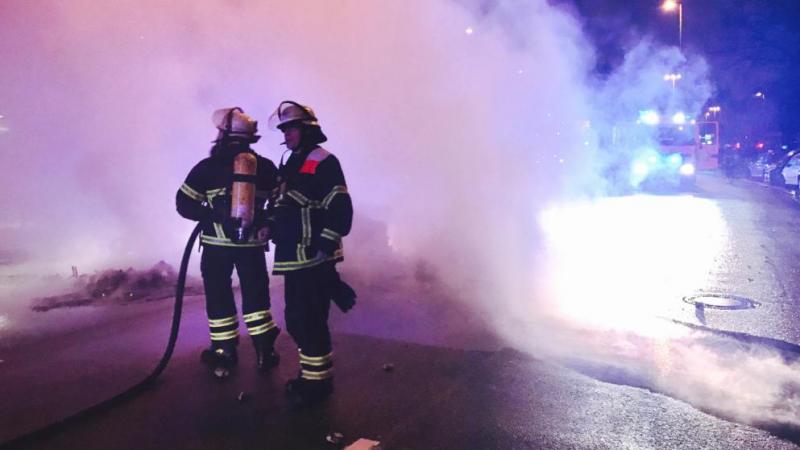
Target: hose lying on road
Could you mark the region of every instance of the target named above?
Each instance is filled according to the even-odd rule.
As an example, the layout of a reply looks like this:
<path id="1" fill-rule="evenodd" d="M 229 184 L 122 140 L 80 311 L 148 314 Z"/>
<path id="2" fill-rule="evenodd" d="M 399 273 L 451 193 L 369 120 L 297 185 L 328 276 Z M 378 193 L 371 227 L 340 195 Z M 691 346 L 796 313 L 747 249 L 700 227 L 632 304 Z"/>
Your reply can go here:
<path id="1" fill-rule="evenodd" d="M 201 230 L 199 222 L 192 232 L 186 245 L 183 255 L 176 287 L 174 308 L 170 336 L 163 355 L 155 368 L 148 376 L 138 383 L 124 391 L 108 399 L 51 423 L 41 428 L 17 437 L 7 442 L 0 444 L 0 448 L 14 448 L 54 435 L 96 414 L 109 409 L 139 394 L 153 385 L 156 379 L 166 367 L 172 355 L 177 339 L 181 317 L 186 276 L 188 264 L 194 243 Z"/>

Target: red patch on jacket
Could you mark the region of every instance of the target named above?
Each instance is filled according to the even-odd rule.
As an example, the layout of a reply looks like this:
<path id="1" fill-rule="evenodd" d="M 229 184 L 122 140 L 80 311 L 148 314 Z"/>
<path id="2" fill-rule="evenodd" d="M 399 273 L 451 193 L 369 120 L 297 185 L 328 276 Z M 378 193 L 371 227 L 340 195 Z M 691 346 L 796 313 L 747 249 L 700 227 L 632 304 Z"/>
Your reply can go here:
<path id="1" fill-rule="evenodd" d="M 304 174 L 315 174 L 319 161 L 310 160 L 306 160 L 302 166 L 301 167 L 299 173 Z"/>

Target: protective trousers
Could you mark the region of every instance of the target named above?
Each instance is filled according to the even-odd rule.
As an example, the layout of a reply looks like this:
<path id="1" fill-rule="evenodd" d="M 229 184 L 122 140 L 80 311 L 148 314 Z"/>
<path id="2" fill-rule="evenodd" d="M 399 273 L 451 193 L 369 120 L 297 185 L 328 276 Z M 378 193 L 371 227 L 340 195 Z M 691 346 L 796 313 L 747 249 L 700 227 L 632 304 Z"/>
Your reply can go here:
<path id="1" fill-rule="evenodd" d="M 300 350 L 301 378 L 318 381 L 331 378 L 333 374 L 333 365 L 331 339 L 328 323 L 330 304 L 330 285 L 331 275 L 336 272 L 332 261 L 312 267 L 288 272 L 285 275 L 285 317 L 287 329 Z"/>
<path id="2" fill-rule="evenodd" d="M 206 309 L 209 321 L 210 336 L 213 346 L 228 349 L 235 347 L 238 342 L 238 321 L 232 286 L 232 273 L 235 266 L 240 281 L 243 318 L 250 335 L 256 344 L 260 336 L 277 327 L 271 315 L 266 261 L 263 247 L 250 247 L 238 248 L 208 245 L 204 245 L 201 260 L 201 267 L 206 297 Z"/>

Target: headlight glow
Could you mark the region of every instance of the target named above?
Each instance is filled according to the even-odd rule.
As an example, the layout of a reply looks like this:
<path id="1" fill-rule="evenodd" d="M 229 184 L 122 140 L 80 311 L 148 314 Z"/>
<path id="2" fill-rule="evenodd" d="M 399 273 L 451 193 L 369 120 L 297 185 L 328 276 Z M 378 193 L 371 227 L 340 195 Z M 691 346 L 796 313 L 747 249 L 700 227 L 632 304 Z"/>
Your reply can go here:
<path id="1" fill-rule="evenodd" d="M 672 121 L 674 124 L 681 125 L 686 123 L 686 115 L 682 112 L 676 112 L 672 117 Z"/>
<path id="2" fill-rule="evenodd" d="M 674 167 L 678 167 L 682 164 L 683 160 L 683 159 L 682 155 L 678 153 L 675 153 L 670 155 L 667 159 L 669 165 Z"/>
<path id="3" fill-rule="evenodd" d="M 660 121 L 659 115 L 656 111 L 652 110 L 646 110 L 640 112 L 639 120 L 643 123 L 649 125 L 658 125 Z"/>
<path id="4" fill-rule="evenodd" d="M 691 163 L 688 163 L 681 165 L 679 171 L 681 175 L 690 176 L 695 174 L 695 166 Z"/>
<path id="5" fill-rule="evenodd" d="M 634 174 L 641 176 L 645 176 L 649 173 L 649 168 L 647 164 L 640 161 L 634 163 L 632 169 Z"/>

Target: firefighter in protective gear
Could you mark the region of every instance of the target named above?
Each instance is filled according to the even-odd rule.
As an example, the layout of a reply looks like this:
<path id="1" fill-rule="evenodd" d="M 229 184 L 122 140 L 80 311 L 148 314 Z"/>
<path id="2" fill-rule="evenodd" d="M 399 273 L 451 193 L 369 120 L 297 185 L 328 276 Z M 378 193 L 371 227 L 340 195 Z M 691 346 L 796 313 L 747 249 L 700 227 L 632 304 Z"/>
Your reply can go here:
<path id="1" fill-rule="evenodd" d="M 273 273 L 285 277 L 285 319 L 287 329 L 299 348 L 301 370 L 299 376 L 287 383 L 287 394 L 295 405 L 303 406 L 317 402 L 328 396 L 333 391 L 333 355 L 328 320 L 330 304 L 334 292 L 341 287 L 335 264 L 343 260 L 342 238 L 349 233 L 352 221 L 352 205 L 339 160 L 319 145 L 327 140 L 312 109 L 292 101 L 286 101 L 281 103 L 270 118 L 269 125 L 283 132 L 286 146 L 291 152 L 290 158 L 279 169 L 279 186 L 275 198 L 270 204 L 268 218 L 271 237 L 276 246 Z"/>
<path id="2" fill-rule="evenodd" d="M 267 199 L 277 183 L 277 169 L 273 162 L 255 153 L 249 146 L 260 138 L 257 134 L 257 122 L 244 113 L 239 107 L 216 110 L 211 119 L 219 132 L 209 155 L 192 168 L 176 195 L 177 210 L 182 217 L 202 223 L 201 243 L 202 247 L 201 268 L 205 291 L 211 346 L 202 352 L 202 360 L 211 366 L 216 376 L 224 379 L 238 362 L 237 352 L 239 321 L 233 294 L 231 275 L 235 266 L 240 282 L 242 301 L 242 317 L 256 350 L 258 370 L 264 371 L 278 364 L 279 358 L 274 349 L 274 343 L 280 331 L 271 314 L 265 251 L 268 251 L 265 207 Z"/>

